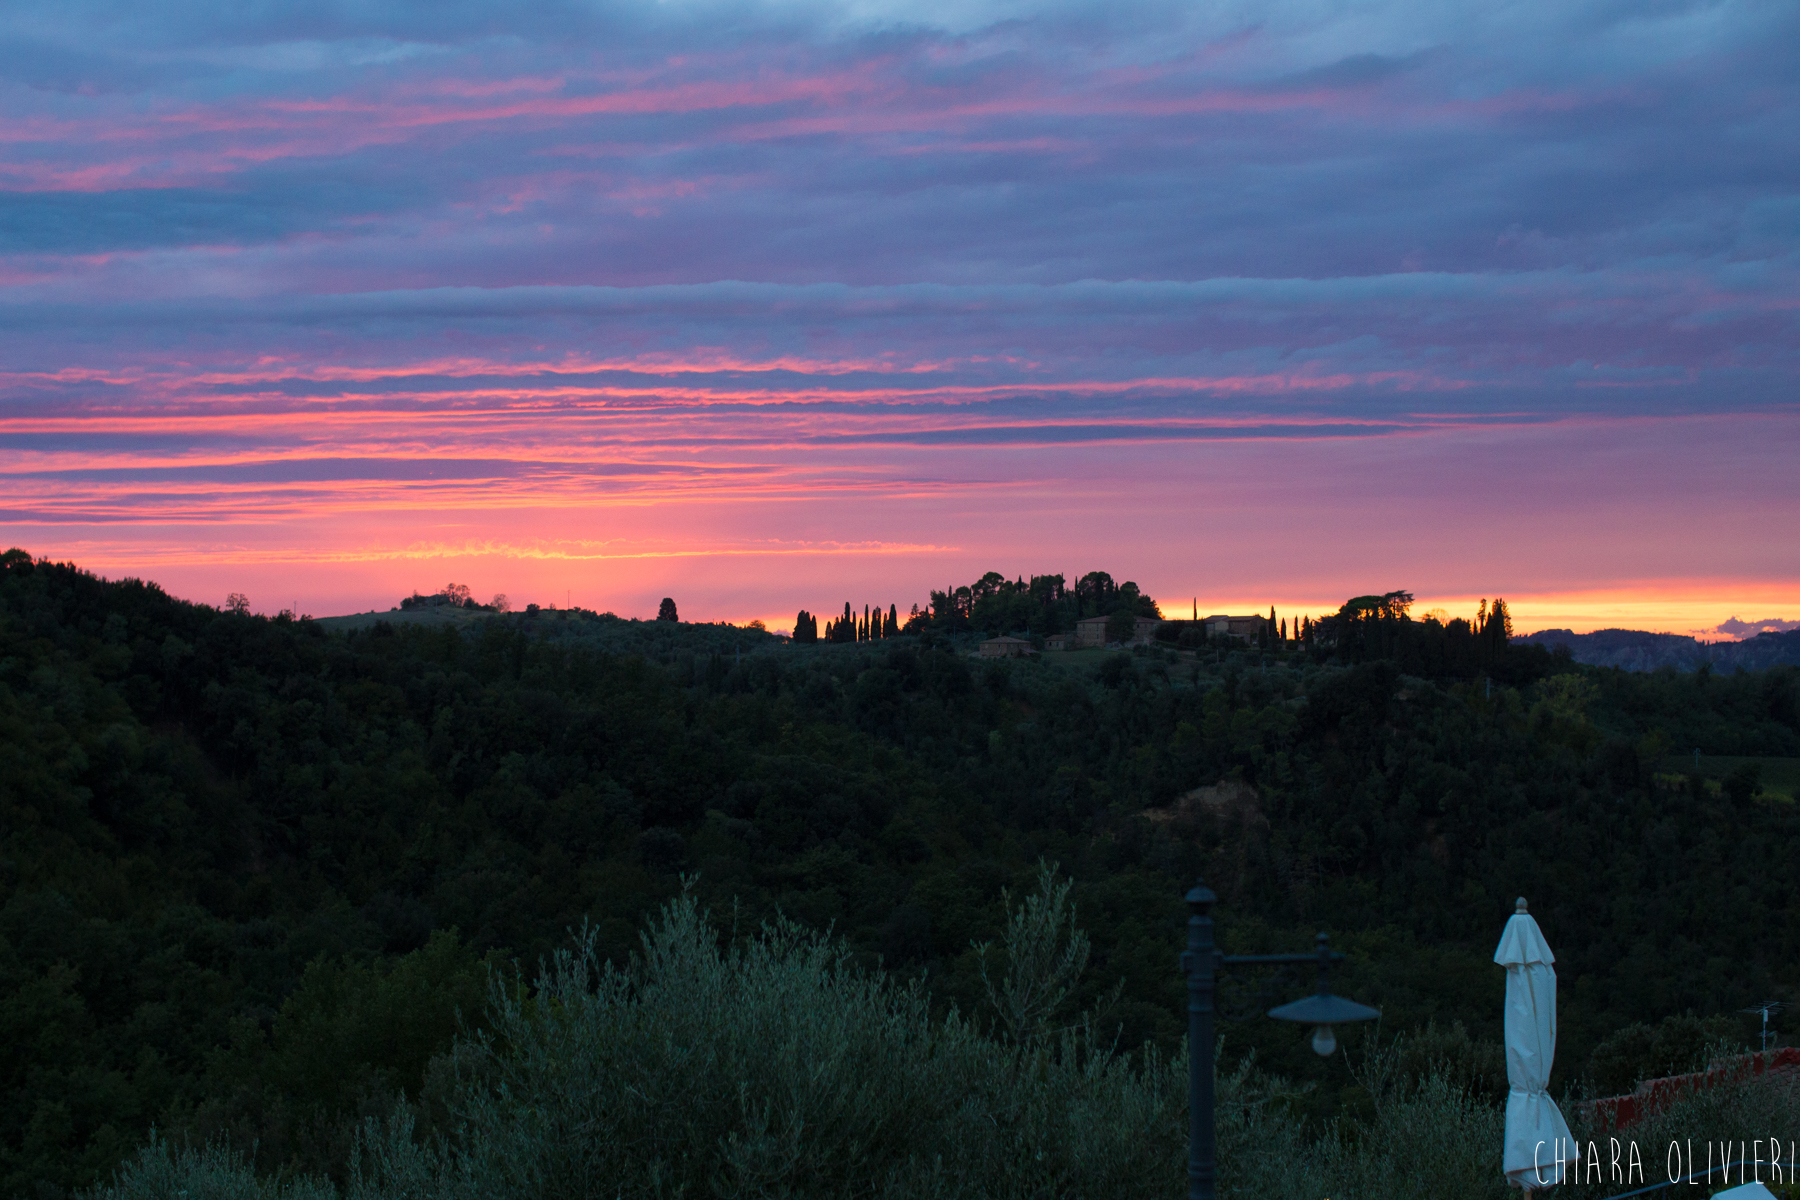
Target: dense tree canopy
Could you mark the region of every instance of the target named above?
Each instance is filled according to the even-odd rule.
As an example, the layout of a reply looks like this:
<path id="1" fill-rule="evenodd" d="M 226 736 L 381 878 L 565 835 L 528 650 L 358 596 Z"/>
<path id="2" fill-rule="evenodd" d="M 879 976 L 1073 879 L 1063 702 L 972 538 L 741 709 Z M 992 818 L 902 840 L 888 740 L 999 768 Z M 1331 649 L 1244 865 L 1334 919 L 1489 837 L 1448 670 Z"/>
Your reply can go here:
<path id="1" fill-rule="evenodd" d="M 494 615 L 462 628 L 387 626 L 351 633 L 183 603 L 140 581 L 111 582 L 11 552 L 0 575 L 0 1030 L 13 1050 L 0 1064 L 0 1191 L 86 1184 L 112 1168 L 150 1129 L 257 1140 L 263 1165 L 340 1163 L 349 1129 L 399 1091 L 427 1092 L 458 1022 L 480 1024 L 489 965 L 537 962 L 587 922 L 599 955 L 623 961 L 645 916 L 680 891 L 684 874 L 713 911 L 835 929 L 864 960 L 925 981 L 934 1005 L 980 1008 L 978 943 L 998 936 L 1004 888 L 1026 885 L 1042 857 L 1062 864 L 1092 949 L 1083 1002 L 1123 986 L 1107 1016 L 1123 1048 L 1179 1045 L 1181 889 L 1202 871 L 1221 895 L 1220 936 L 1235 952 L 1303 948 L 1321 926 L 1351 955 L 1344 990 L 1383 1009 L 1386 1031 L 1460 1020 L 1479 1041 L 1499 1036 L 1499 984 L 1488 956 L 1515 894 L 1528 895 L 1558 954 L 1564 1001 L 1558 1083 L 1579 1078 L 1609 1034 L 1687 1012 L 1708 1018 L 1795 988 L 1800 918 L 1784 869 L 1800 827 L 1791 798 L 1743 779 L 1728 789 L 1677 772 L 1669 753 L 1754 757 L 1773 771 L 1800 753 L 1795 670 L 1720 676 L 1597 670 L 1430 621 L 1394 620 L 1386 642 L 1282 650 L 1166 649 L 977 664 L 935 614 L 912 635 L 850 645 L 786 646 L 758 631 L 558 613 Z M 1334 1063 L 1317 1063 L 1290 1031 L 1267 1021 L 1226 1028 L 1227 1045 L 1321 1084 L 1306 1105 L 1352 1103 Z M 1037 578 L 971 598 L 963 630 L 996 603 L 1061 621 L 1073 590 Z M 1142 611 L 1151 603 L 1126 584 L 1107 594 Z"/>
<path id="2" fill-rule="evenodd" d="M 1106 572 L 1089 572 L 1069 588 L 1062 574 L 1035 576 L 1010 580 L 991 570 L 971 585 L 930 591 L 927 609 L 915 608 L 901 629 L 906 633 L 949 635 L 971 631 L 985 635 L 1021 634 L 1039 637 L 1072 630 L 1082 618 L 1126 613 L 1136 616 L 1161 617 L 1159 607 L 1131 581 L 1118 586 Z"/>

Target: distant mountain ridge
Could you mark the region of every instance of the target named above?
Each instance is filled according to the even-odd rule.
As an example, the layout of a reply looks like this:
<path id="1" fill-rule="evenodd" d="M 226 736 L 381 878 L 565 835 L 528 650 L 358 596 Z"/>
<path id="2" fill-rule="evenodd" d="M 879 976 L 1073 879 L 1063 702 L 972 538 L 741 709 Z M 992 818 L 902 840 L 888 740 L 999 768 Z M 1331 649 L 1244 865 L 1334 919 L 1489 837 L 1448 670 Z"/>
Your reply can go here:
<path id="1" fill-rule="evenodd" d="M 1551 629 L 1513 638 L 1514 643 L 1538 644 L 1550 647 L 1567 646 L 1574 659 L 1582 664 L 1617 667 L 1633 671 L 1650 671 L 1666 666 L 1690 672 L 1709 662 L 1715 670 L 1758 670 L 1781 665 L 1800 665 L 1800 631 L 1766 632 L 1740 642 L 1703 642 L 1691 636 L 1622 629 L 1605 629 L 1581 635 L 1567 629 Z"/>

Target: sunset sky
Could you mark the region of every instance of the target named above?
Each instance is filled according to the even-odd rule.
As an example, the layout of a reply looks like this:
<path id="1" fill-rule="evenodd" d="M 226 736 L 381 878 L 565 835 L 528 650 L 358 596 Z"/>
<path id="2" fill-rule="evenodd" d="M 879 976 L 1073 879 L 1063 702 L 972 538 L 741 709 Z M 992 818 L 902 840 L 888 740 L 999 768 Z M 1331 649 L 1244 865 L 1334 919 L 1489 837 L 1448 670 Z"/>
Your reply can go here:
<path id="1" fill-rule="evenodd" d="M 1520 628 L 1623 626 L 1736 635 L 1800 609 L 1800 7 L 1769 3 L 864 3 L 11 3 L 0 15 L 0 541 L 213 604 L 244 591 L 259 612 L 351 613 L 458 580 L 478 594 L 651 616 L 669 594 L 687 619 L 791 623 L 795 610 L 912 602 L 990 570 L 1132 578 L 1171 611 L 1328 611 L 1353 594 L 1404 588 L 1456 614 L 1503 594 Z"/>

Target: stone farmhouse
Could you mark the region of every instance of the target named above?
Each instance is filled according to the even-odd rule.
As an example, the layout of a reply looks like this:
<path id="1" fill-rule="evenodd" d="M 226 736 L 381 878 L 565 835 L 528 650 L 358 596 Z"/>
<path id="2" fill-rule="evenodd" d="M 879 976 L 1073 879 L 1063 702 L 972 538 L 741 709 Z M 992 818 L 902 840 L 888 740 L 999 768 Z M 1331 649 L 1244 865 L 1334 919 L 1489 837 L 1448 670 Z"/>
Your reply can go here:
<path id="1" fill-rule="evenodd" d="M 1075 645 L 1079 648 L 1100 647 L 1107 644 L 1107 625 L 1110 618 L 1105 616 L 1096 616 L 1077 621 Z M 1130 644 L 1148 644 L 1157 629 L 1163 622 L 1157 618 L 1138 616 L 1135 621 L 1133 635 L 1130 639 Z"/>
<path id="2" fill-rule="evenodd" d="M 1219 614 L 1206 617 L 1201 623 L 1209 637 L 1230 637 L 1249 643 L 1257 639 L 1268 622 L 1267 615 L 1257 614 L 1240 616 Z"/>
<path id="3" fill-rule="evenodd" d="M 984 658 L 1005 657 L 1021 657 L 1032 653 L 1031 644 L 1028 640 L 1010 636 L 1000 636 L 984 640 L 979 647 L 979 655 Z"/>

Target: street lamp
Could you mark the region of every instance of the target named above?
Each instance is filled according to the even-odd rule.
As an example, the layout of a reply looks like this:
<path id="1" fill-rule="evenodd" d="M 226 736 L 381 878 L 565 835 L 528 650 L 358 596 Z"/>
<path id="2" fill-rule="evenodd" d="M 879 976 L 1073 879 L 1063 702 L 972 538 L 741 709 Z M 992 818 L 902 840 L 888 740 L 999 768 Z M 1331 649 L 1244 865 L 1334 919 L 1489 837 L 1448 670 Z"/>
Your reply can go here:
<path id="1" fill-rule="evenodd" d="M 1378 1018 L 1379 1010 L 1331 994 L 1328 976 L 1330 964 L 1344 956 L 1329 951 L 1328 934 L 1321 932 L 1317 936 L 1317 949 L 1314 955 L 1271 956 L 1266 958 L 1227 958 L 1225 962 L 1268 961 L 1298 962 L 1316 958 L 1319 968 L 1318 990 L 1314 995 L 1270 1010 L 1267 1015 L 1272 1018 L 1314 1025 L 1312 1047 L 1319 1056 L 1331 1056 L 1337 1045 L 1331 1026 Z"/>
<path id="2" fill-rule="evenodd" d="M 1377 1018 L 1380 1011 L 1331 994 L 1328 975 L 1331 964 L 1345 957 L 1330 950 L 1326 933 L 1318 934 L 1316 952 L 1309 954 L 1225 956 L 1216 951 L 1210 908 L 1218 897 L 1200 881 L 1185 896 L 1190 909 L 1187 948 L 1179 960 L 1188 983 L 1190 1094 L 1189 1200 L 1215 1200 L 1215 1144 L 1213 1071 L 1215 974 L 1221 967 L 1239 965 L 1274 965 L 1316 962 L 1319 968 L 1318 991 L 1312 996 L 1268 1011 L 1269 1017 L 1313 1025 L 1312 1048 L 1323 1057 L 1331 1054 L 1337 1046 L 1333 1025 Z"/>

